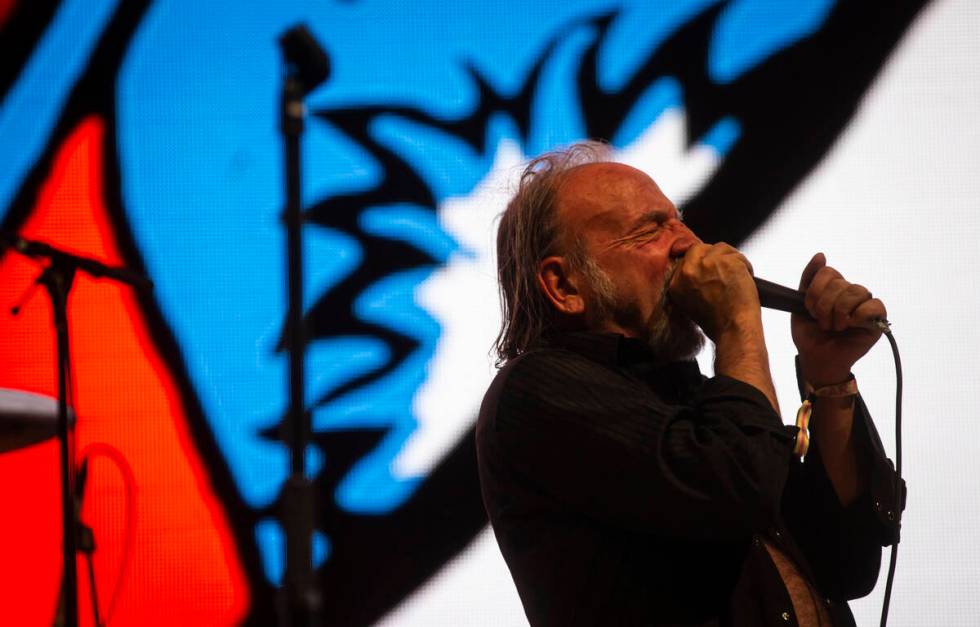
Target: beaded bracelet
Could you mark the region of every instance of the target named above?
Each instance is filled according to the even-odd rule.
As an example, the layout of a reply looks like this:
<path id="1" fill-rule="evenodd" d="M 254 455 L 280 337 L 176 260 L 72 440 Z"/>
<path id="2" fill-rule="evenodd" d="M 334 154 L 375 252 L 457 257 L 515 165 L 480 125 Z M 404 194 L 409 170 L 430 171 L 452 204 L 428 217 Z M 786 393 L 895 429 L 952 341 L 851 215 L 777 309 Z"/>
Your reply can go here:
<path id="1" fill-rule="evenodd" d="M 857 382 L 852 373 L 846 381 L 814 389 L 807 383 L 806 387 L 809 391 L 798 410 L 796 418 L 796 425 L 799 429 L 793 453 L 803 460 L 809 447 L 810 437 L 808 428 L 812 410 L 812 405 L 816 398 L 844 398 L 854 396 L 858 394 Z"/>

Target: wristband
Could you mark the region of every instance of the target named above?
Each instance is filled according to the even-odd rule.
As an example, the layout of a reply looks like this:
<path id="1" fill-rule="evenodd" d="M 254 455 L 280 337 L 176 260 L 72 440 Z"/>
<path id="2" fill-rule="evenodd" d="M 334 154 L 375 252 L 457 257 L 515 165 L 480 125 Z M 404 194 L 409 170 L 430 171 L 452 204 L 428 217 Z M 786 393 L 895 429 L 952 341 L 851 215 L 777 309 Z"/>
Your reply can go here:
<path id="1" fill-rule="evenodd" d="M 809 383 L 805 383 L 805 388 L 808 392 L 797 413 L 796 424 L 799 430 L 796 440 L 796 444 L 793 451 L 802 461 L 805 457 L 809 446 L 810 437 L 808 429 L 810 419 L 812 412 L 812 405 L 816 398 L 847 398 L 858 394 L 857 383 L 852 373 L 846 381 L 814 389 Z"/>
<path id="2" fill-rule="evenodd" d="M 811 390 L 808 397 L 823 398 L 843 398 L 858 395 L 858 390 L 856 380 L 852 373 L 848 379 L 840 383 L 824 386 L 820 388 Z"/>

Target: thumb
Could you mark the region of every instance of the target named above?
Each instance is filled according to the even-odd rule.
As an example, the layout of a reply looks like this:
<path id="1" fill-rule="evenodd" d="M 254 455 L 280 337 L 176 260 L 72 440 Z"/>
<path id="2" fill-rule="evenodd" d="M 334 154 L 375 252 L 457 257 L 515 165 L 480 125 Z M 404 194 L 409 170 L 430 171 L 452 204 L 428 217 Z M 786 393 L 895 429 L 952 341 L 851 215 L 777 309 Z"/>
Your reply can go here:
<path id="1" fill-rule="evenodd" d="M 799 288 L 801 290 L 806 290 L 819 270 L 826 266 L 826 256 L 821 252 L 817 252 L 811 259 L 803 271 L 801 276 Z"/>

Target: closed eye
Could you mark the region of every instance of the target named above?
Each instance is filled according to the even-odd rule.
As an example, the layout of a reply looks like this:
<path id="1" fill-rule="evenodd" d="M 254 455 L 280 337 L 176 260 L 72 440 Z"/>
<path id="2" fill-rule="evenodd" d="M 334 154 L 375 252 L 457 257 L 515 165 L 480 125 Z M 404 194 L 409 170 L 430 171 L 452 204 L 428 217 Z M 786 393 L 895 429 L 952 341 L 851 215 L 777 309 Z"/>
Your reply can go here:
<path id="1" fill-rule="evenodd" d="M 618 246 L 626 246 L 635 247 L 656 240 L 662 232 L 665 225 L 673 220 L 681 223 L 682 215 L 676 210 L 667 211 L 659 209 L 643 213 L 627 228 L 627 234 L 611 241 L 607 244 L 606 249 Z"/>
<path id="2" fill-rule="evenodd" d="M 651 241 L 655 241 L 663 231 L 660 225 L 650 225 L 628 235 L 612 240 L 607 247 L 622 246 L 638 246 Z"/>

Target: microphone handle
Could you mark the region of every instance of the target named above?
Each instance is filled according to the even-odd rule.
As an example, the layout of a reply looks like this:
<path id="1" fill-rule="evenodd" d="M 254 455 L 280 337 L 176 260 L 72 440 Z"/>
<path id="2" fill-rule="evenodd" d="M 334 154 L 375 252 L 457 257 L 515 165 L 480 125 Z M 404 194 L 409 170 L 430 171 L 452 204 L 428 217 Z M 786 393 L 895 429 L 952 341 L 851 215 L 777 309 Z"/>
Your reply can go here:
<path id="1" fill-rule="evenodd" d="M 805 307 L 804 300 L 804 293 L 798 290 L 786 287 L 757 277 L 753 277 L 758 290 L 761 306 L 766 308 L 775 309 L 792 313 L 797 313 L 809 316 L 809 313 Z"/>

